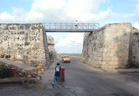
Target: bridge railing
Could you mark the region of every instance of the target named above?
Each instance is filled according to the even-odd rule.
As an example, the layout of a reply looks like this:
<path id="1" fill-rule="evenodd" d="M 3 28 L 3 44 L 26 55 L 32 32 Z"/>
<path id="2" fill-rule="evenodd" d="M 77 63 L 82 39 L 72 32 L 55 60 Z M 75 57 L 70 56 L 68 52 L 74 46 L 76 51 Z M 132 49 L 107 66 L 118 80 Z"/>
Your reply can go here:
<path id="1" fill-rule="evenodd" d="M 47 24 L 43 24 L 44 28 L 45 26 L 45 31 L 48 32 L 90 32 L 95 30 L 99 28 L 100 27 L 99 23 L 49 23 Z"/>

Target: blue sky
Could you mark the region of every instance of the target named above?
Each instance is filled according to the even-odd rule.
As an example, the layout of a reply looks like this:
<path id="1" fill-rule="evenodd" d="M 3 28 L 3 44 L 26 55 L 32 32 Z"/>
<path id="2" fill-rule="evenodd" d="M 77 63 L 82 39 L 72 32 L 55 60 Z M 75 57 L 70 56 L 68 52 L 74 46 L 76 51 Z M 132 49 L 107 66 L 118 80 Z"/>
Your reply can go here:
<path id="1" fill-rule="evenodd" d="M 123 0 L 108 0 L 108 1 L 102 4 L 101 3 L 100 10 L 104 10 L 103 11 L 107 9 L 107 8 L 111 8 L 111 11 L 112 9 L 115 13 L 128 14 L 135 12 L 137 0 L 125 0 L 127 1 Z"/>
<path id="2" fill-rule="evenodd" d="M 33 0 L 0 0 L 0 12 L 5 12 L 12 13 L 13 9 L 16 8 L 22 8 L 26 11 L 29 11 L 31 7 L 31 5 L 33 2 Z"/>
<path id="3" fill-rule="evenodd" d="M 132 13 L 135 12 L 136 7 L 137 3 L 138 0 L 125 0 L 127 1 L 123 0 L 118 1 L 120 0 L 107 0 L 107 1 L 101 4 L 101 6 L 100 6 L 98 11 L 101 10 L 103 11 L 107 9 L 107 8 L 111 8 L 114 12 L 120 13 L 124 13 L 124 14 L 128 13 Z M 1 8 L 0 12 L 6 12 L 4 11 L 11 13 L 14 8 L 22 8 L 26 11 L 29 11 L 31 8 L 31 4 L 35 1 L 33 0 L 0 0 L 0 10 Z"/>
<path id="4" fill-rule="evenodd" d="M 50 22 L 55 23 L 68 23 L 75 22 L 76 19 L 77 21 L 82 23 L 85 22 L 93 23 L 94 22 L 98 22 L 102 26 L 108 23 L 123 22 L 129 22 L 134 26 L 138 28 L 139 28 L 139 0 L 0 0 L 0 22 L 4 23 L 6 22 L 10 22 L 15 23 L 13 22 L 26 23 L 39 22 L 46 23 Z M 47 34 L 53 36 L 55 40 L 56 48 L 57 52 L 66 53 L 66 52 L 75 53 L 81 53 L 82 49 L 83 38 L 83 34 L 75 33 L 49 33 Z M 63 41 L 65 41 L 68 43 L 63 44 Z"/>

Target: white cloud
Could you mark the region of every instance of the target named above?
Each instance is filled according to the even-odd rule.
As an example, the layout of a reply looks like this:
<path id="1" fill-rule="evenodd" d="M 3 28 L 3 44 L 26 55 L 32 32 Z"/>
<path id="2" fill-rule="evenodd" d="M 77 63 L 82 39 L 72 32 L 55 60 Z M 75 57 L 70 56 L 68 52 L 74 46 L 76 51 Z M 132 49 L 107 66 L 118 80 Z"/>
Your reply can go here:
<path id="1" fill-rule="evenodd" d="M 97 9 L 102 2 L 104 2 L 104 0 L 69 0 L 67 4 L 67 6 L 65 10 L 66 10 L 66 14 L 74 19 L 81 19 L 79 20 L 83 19 L 87 19 L 85 18 L 92 16 L 90 15 L 94 15 L 93 14 Z"/>
<path id="2" fill-rule="evenodd" d="M 98 9 L 102 3 L 107 2 L 109 2 L 109 0 L 34 0 L 31 6 L 31 7 L 30 11 L 26 12 L 23 9 L 19 8 L 15 8 L 11 14 L 9 13 L 3 12 L 5 13 L 0 13 L 0 22 L 6 22 L 4 21 L 15 22 L 41 22 L 45 23 L 50 22 L 73 22 L 76 20 L 78 20 L 80 22 L 103 22 L 103 20 L 111 22 L 111 20 L 120 22 L 121 21 L 128 20 L 129 17 L 133 17 L 133 14 L 120 14 L 112 12 L 113 11 L 109 8 L 103 11 L 98 11 Z M 137 5 L 137 15 L 139 12 L 139 5 Z M 139 20 L 139 16 L 138 14 L 138 18 Z"/>
<path id="3" fill-rule="evenodd" d="M 34 1 L 31 6 L 31 8 L 29 12 L 25 12 L 20 8 L 15 10 L 10 14 L 8 13 L 6 14 L 7 16 L 3 16 L 3 14 L 5 15 L 5 13 L 1 13 L 0 12 L 0 17 L 2 14 L 3 17 L 4 18 L 0 19 L 0 22 L 8 21 L 11 22 L 15 20 L 15 21 L 22 22 L 72 22 L 78 19 L 78 21 L 82 22 L 86 21 L 86 22 L 90 21 L 94 21 L 95 22 L 100 20 L 103 19 L 109 15 L 110 11 L 111 10 L 107 10 L 103 12 L 97 13 L 99 14 L 94 14 L 101 3 L 105 2 L 105 0 L 34 0 Z M 22 15 L 20 14 L 21 12 L 22 14 Z"/>
<path id="4" fill-rule="evenodd" d="M 82 45 L 83 41 L 83 34 L 77 33 L 71 33 L 69 34 L 64 38 L 60 40 L 57 42 L 56 47 L 64 47 L 74 45 Z"/>
<path id="5" fill-rule="evenodd" d="M 91 21 L 95 22 L 105 18 L 107 14 L 108 17 L 109 12 L 110 14 L 109 10 L 107 10 L 103 12 L 97 13 L 99 14 L 94 14 L 101 3 L 105 1 L 106 0 L 35 0 L 33 4 L 32 3 L 32 8 L 30 12 L 34 12 L 38 13 L 38 17 L 41 12 L 41 18 L 32 17 L 36 20 L 42 22 L 72 22 L 76 20 L 77 18 L 79 22 L 84 22 L 87 21 L 85 22 Z M 30 20 L 29 18 L 28 20 Z"/>
<path id="6" fill-rule="evenodd" d="M 134 27 L 138 29 L 139 29 L 139 22 L 137 22 L 133 24 Z"/>
<path id="7" fill-rule="evenodd" d="M 7 13 L 9 15 L 3 17 L 0 21 L 1 22 L 9 21 L 10 22 L 42 22 L 44 23 L 53 22 L 51 23 L 56 22 L 73 22 L 76 20 L 78 20 L 78 22 L 103 22 L 103 20 L 110 20 L 114 18 L 114 17 L 118 19 L 115 20 L 117 20 L 122 17 L 125 18 L 121 13 L 121 15 L 117 15 L 117 13 L 113 13 L 111 9 L 109 7 L 108 9 L 103 11 L 97 12 L 97 10 L 101 3 L 105 2 L 107 0 L 34 0 L 34 1 L 31 6 L 31 8 L 29 12 L 25 12 L 23 9 L 19 8 L 15 8 L 11 14 Z M 6 13 L 0 13 L 0 16 L 4 14 Z M 120 18 L 117 18 L 118 17 Z"/>
<path id="8" fill-rule="evenodd" d="M 26 18 L 25 21 L 28 22 L 38 22 L 43 20 L 44 16 L 42 13 L 36 11 L 32 11 L 28 13 Z"/>
<path id="9" fill-rule="evenodd" d="M 10 21 L 14 19 L 16 17 L 14 16 L 13 16 L 10 14 L 6 12 L 2 12 L 4 13 L 0 14 L 0 21 Z"/>
<path id="10" fill-rule="evenodd" d="M 82 33 L 71 33 L 69 34 L 64 38 L 58 41 L 55 46 L 56 48 L 56 50 L 57 48 L 59 52 L 60 51 L 62 53 L 68 52 L 73 53 L 81 52 L 82 51 L 83 39 L 84 34 Z"/>

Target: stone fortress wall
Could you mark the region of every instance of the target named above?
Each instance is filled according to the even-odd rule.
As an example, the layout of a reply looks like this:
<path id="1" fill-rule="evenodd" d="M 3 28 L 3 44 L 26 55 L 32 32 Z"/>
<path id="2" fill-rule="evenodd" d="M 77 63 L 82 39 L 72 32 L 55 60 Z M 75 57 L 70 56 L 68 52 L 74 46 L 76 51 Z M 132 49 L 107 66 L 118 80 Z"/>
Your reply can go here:
<path id="1" fill-rule="evenodd" d="M 43 34 L 45 34 L 44 29 L 42 24 L 0 24 L 0 56 L 1 58 L 5 58 L 9 59 L 13 61 L 18 61 L 30 64 L 35 66 L 39 64 L 47 65 L 49 62 L 49 55 L 47 43 L 47 40 L 43 39 L 48 37 L 47 36 Z M 45 46 L 47 47 L 44 47 Z"/>
<path id="2" fill-rule="evenodd" d="M 133 66 L 131 65 L 138 66 L 139 66 L 139 32 L 137 29 L 133 28 L 131 24 L 129 23 L 115 23 L 113 24 L 109 24 L 97 30 L 92 33 L 86 33 L 84 37 L 83 53 L 84 61 L 85 63 L 95 67 L 100 68 L 106 70 L 120 68 L 125 68 Z"/>
<path id="3" fill-rule="evenodd" d="M 103 54 L 102 50 L 103 52 L 104 40 L 104 35 L 103 28 L 99 29 L 101 30 L 96 31 L 93 33 L 85 33 L 83 47 L 83 56 L 86 63 L 92 66 L 100 68 L 102 64 L 101 60 L 102 61 Z"/>
<path id="4" fill-rule="evenodd" d="M 130 47 L 129 52 L 129 58 L 130 62 L 129 60 L 131 67 L 139 67 L 139 30 L 135 28 L 134 27 L 132 32 L 131 33 L 130 41 L 130 45 L 129 49 Z"/>

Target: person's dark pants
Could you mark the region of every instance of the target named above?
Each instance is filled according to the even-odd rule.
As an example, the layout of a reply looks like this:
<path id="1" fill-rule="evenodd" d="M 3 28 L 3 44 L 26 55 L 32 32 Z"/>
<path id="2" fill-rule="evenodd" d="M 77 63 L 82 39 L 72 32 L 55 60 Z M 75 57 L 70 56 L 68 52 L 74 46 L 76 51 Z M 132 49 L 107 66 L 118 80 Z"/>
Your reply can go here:
<path id="1" fill-rule="evenodd" d="M 60 76 L 56 76 L 56 81 L 58 82 L 62 81 L 61 80 Z"/>
<path id="2" fill-rule="evenodd" d="M 60 76 L 60 72 L 55 72 L 55 75 L 56 79 L 55 77 L 56 81 L 60 82 L 59 81 L 61 80 Z"/>

